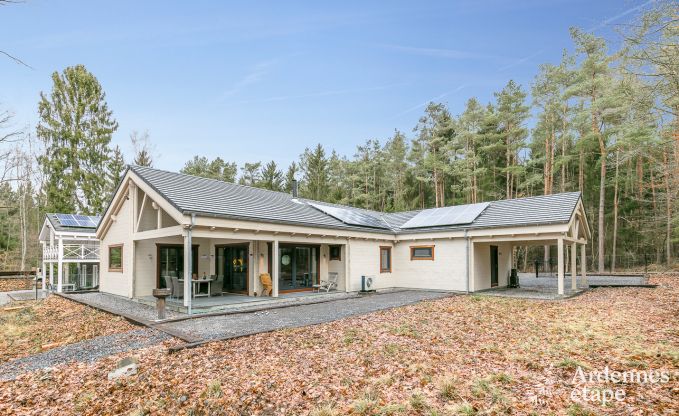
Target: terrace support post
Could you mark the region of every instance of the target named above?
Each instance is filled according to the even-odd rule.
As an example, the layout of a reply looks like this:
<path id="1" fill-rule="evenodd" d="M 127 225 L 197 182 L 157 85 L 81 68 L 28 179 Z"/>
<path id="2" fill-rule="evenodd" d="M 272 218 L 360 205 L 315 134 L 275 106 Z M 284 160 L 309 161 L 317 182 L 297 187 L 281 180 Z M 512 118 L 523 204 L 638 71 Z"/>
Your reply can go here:
<path id="1" fill-rule="evenodd" d="M 184 292 L 183 305 L 188 308 L 191 300 L 192 280 L 192 268 L 191 261 L 192 257 L 191 248 L 191 237 L 188 233 L 183 236 L 184 238 L 184 261 L 183 268 L 184 282 L 183 280 L 184 288 Z"/>
<path id="2" fill-rule="evenodd" d="M 582 243 L 581 248 L 581 255 L 580 253 L 581 261 L 581 276 L 583 284 L 586 288 L 588 285 L 588 281 L 586 271 L 587 266 L 586 259 L 586 245 Z"/>
<path id="3" fill-rule="evenodd" d="M 62 293 L 63 291 L 63 256 L 64 252 L 63 241 L 60 237 L 58 240 L 58 246 L 57 279 L 57 292 Z"/>
<path id="4" fill-rule="evenodd" d="M 573 290 L 577 290 L 577 261 L 576 263 L 577 257 L 577 243 L 573 242 L 571 245 L 571 255 L 570 253 L 571 261 L 571 287 Z"/>
<path id="5" fill-rule="evenodd" d="M 558 238 L 557 242 L 558 247 L 557 254 L 557 265 L 558 275 L 557 279 L 558 293 L 560 295 L 564 295 L 564 242 L 563 238 Z"/>
<path id="6" fill-rule="evenodd" d="M 42 258 L 43 259 L 42 264 L 41 272 L 42 278 L 42 290 L 46 290 L 46 280 L 47 276 L 46 272 L 45 253 L 45 242 L 41 242 L 42 252 L 43 253 Z"/>
<path id="7" fill-rule="evenodd" d="M 272 291 L 271 296 L 275 298 L 279 296 L 279 250 L 279 241 L 274 239 L 272 246 L 272 271 L 271 275 L 272 281 Z"/>
<path id="8" fill-rule="evenodd" d="M 349 257 L 350 259 L 350 254 L 349 239 L 344 247 L 344 251 L 342 259 L 343 259 L 345 268 L 345 279 L 344 286 L 345 292 L 350 292 L 351 287 L 350 282 L 351 284 L 350 275 L 350 264 Z"/>
<path id="9" fill-rule="evenodd" d="M 49 276 L 50 286 L 50 290 L 53 290 L 54 281 L 53 272 L 53 262 L 50 262 L 49 265 Z"/>

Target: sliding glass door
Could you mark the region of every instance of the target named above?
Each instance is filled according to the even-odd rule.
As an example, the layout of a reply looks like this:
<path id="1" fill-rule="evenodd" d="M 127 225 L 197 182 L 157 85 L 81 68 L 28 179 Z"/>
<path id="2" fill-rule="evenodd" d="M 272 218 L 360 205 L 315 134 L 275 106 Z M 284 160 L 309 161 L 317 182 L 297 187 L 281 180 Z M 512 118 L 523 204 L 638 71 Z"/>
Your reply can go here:
<path id="1" fill-rule="evenodd" d="M 223 291 L 234 293 L 248 293 L 248 287 L 249 250 L 247 245 L 230 245 L 226 246 L 216 246 L 216 260 L 215 269 L 217 273 L 217 280 L 216 284 L 222 284 Z"/>
<path id="2" fill-rule="evenodd" d="M 157 288 L 167 288 L 166 280 L 170 280 L 174 277 L 183 279 L 184 267 L 184 249 L 183 245 L 157 245 L 157 257 L 158 261 L 157 268 Z M 198 274 L 198 245 L 192 246 L 192 274 Z"/>
<path id="3" fill-rule="evenodd" d="M 318 282 L 320 246 L 293 245 L 281 244 L 279 248 L 279 291 L 289 291 L 310 290 L 314 284 Z"/>

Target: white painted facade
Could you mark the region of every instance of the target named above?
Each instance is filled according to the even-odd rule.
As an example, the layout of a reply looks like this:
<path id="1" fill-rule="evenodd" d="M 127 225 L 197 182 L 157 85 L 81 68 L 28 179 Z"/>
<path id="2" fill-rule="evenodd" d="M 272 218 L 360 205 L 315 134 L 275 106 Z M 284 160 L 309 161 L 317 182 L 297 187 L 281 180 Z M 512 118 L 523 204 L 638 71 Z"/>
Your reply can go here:
<path id="1" fill-rule="evenodd" d="M 49 218 L 45 218 L 38 238 L 42 248 L 42 262 L 41 273 L 43 290 L 47 289 L 49 284 L 50 290 L 61 292 L 73 290 L 94 288 L 98 285 L 99 277 L 100 245 L 93 228 L 90 232 L 81 229 L 75 230 L 64 230 L 55 228 Z"/>
<path id="2" fill-rule="evenodd" d="M 569 223 L 521 227 L 443 231 L 393 235 L 395 234 L 248 221 L 202 216 L 191 217 L 178 211 L 132 171 L 128 171 L 96 232 L 101 241 L 100 291 L 127 297 L 143 297 L 151 295 L 158 278 L 158 244 L 182 245 L 187 254 L 189 235 L 193 246 L 198 246 L 198 275 L 215 275 L 216 245 L 237 243 L 248 244 L 249 270 L 247 294 L 253 296 L 261 294 L 262 286 L 259 277 L 261 273 L 271 273 L 273 280 L 273 296 L 278 296 L 278 246 L 289 243 L 319 246 L 319 279 L 326 280 L 330 271 L 339 274 L 339 291 L 357 291 L 361 289 L 361 276 L 374 276 L 377 289 L 406 288 L 472 292 L 491 288 L 491 245 L 498 249 L 497 286 L 506 286 L 513 262 L 512 255 L 515 246 L 552 244 L 566 246 L 586 244 L 590 236 L 581 201 Z M 108 247 L 122 244 L 123 270 L 109 270 Z M 411 259 L 412 246 L 433 246 L 434 258 L 430 260 Z M 380 247 L 391 247 L 391 271 L 380 272 Z M 340 260 L 330 260 L 331 245 L 340 245 Z M 563 290 L 563 258 L 559 268 L 560 290 Z M 187 261 L 184 276 L 189 274 Z"/>

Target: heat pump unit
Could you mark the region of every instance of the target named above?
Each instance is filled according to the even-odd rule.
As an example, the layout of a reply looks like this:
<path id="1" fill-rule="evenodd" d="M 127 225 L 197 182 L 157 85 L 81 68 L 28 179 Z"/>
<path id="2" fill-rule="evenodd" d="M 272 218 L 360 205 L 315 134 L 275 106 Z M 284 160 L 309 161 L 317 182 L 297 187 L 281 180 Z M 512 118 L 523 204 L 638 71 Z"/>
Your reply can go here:
<path id="1" fill-rule="evenodd" d="M 361 292 L 375 292 L 376 278 L 375 276 L 362 276 L 361 279 Z"/>

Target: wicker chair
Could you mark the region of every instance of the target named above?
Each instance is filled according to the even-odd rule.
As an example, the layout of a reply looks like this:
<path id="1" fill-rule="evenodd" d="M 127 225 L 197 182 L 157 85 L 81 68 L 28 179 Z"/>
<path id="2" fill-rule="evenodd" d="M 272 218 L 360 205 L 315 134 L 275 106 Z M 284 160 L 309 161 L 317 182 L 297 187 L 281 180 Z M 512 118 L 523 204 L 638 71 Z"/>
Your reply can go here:
<path id="1" fill-rule="evenodd" d="M 170 289 L 171 293 L 170 297 L 174 297 L 174 287 L 172 279 L 170 276 L 164 275 L 163 277 L 165 284 L 166 288 Z"/>
<path id="2" fill-rule="evenodd" d="M 222 295 L 223 287 L 223 283 L 222 279 L 218 276 L 210 276 L 213 278 L 217 278 L 211 282 L 210 285 L 210 296 L 213 296 Z"/>
<path id="3" fill-rule="evenodd" d="M 179 279 L 176 277 L 172 277 L 172 285 L 174 289 L 173 292 L 173 296 L 176 298 L 183 298 L 184 296 L 184 289 L 183 282 L 179 282 Z"/>

